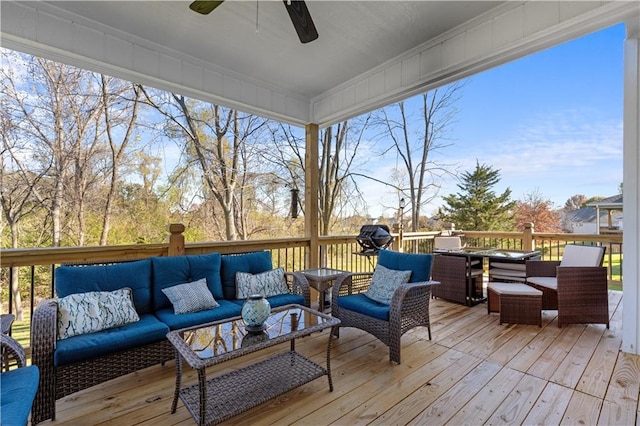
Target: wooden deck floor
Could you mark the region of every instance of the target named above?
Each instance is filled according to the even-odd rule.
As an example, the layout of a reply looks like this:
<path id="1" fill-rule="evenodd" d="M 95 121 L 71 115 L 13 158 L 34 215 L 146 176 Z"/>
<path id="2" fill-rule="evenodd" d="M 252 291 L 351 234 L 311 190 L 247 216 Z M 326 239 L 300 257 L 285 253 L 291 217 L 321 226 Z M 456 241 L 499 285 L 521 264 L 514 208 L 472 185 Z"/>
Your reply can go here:
<path id="1" fill-rule="evenodd" d="M 334 392 L 329 392 L 326 378 L 321 378 L 232 419 L 224 424 L 331 425 L 373 424 L 378 425 L 425 425 L 570 424 L 639 425 L 640 357 L 621 353 L 621 292 L 610 292 L 611 330 L 599 325 L 572 325 L 558 329 L 554 311 L 544 312 L 543 327 L 519 325 L 499 325 L 497 314 L 488 315 L 484 304 L 469 308 L 438 300 L 432 300 L 432 341 L 428 341 L 426 329 L 416 329 L 403 337 L 402 365 L 389 363 L 387 348 L 368 334 L 355 329 L 342 329 L 340 339 L 333 342 L 332 357 Z M 193 420 L 180 401 L 176 414 L 169 413 L 173 394 L 175 371 L 173 361 L 163 366 L 155 366 L 73 395 L 58 402 L 57 425 L 193 425 Z M 319 334 L 297 341 L 298 350 L 320 363 L 324 363 L 328 332 Z M 255 356 L 232 361 L 209 373 L 231 370 L 281 348 L 272 348 Z M 187 382 L 196 380 L 193 371 L 187 371 Z"/>

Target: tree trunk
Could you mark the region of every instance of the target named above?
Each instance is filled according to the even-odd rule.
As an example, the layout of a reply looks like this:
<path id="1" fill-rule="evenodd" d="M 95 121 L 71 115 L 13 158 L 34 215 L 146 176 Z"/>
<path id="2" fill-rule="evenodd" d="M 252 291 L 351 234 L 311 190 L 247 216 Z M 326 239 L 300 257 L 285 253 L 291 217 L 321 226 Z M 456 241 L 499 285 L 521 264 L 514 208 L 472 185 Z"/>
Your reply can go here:
<path id="1" fill-rule="evenodd" d="M 19 289 L 19 267 L 13 267 L 12 270 L 11 291 L 13 299 L 14 311 L 16 316 L 16 320 L 21 321 L 24 319 L 24 311 L 22 305 L 21 297 Z M 18 229 L 16 221 L 11 221 L 10 225 L 12 244 L 12 248 L 18 248 Z"/>

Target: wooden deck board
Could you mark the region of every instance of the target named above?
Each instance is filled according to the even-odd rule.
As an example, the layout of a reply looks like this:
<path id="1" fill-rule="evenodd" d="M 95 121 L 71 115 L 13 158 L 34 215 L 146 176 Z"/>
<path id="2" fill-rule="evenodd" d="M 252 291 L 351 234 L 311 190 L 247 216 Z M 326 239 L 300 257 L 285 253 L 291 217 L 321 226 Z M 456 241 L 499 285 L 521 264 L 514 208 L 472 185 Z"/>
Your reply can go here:
<path id="1" fill-rule="evenodd" d="M 515 425 L 522 424 L 525 418 L 532 408 L 534 404 L 541 394 L 547 382 L 542 379 L 526 374 L 525 373 L 521 379 L 501 404 L 496 409 L 486 423 L 489 425 Z"/>
<path id="2" fill-rule="evenodd" d="M 315 425 L 394 424 L 439 425 L 480 424 L 493 425 L 516 424 L 575 424 L 628 425 L 639 424 L 640 356 L 621 353 L 621 292 L 610 292 L 611 330 L 599 325 L 569 325 L 558 329 L 556 311 L 544 311 L 543 326 L 499 324 L 497 314 L 487 314 L 485 304 L 469 308 L 437 299 L 432 300 L 432 341 L 428 340 L 426 328 L 415 329 L 403 336 L 402 365 L 389 362 L 388 348 L 372 336 L 357 329 L 342 329 L 339 339 L 332 341 L 332 364 L 334 392 L 329 392 L 326 377 L 316 380 L 229 420 L 223 425 Z M 172 360 L 164 366 L 154 366 L 74 394 L 57 402 L 57 421 L 42 423 L 54 425 L 194 425 L 193 419 L 180 401 L 176 414 L 169 413 L 175 382 L 175 366 Z M 326 331 L 297 341 L 297 349 L 318 363 L 324 364 L 328 335 Z M 240 368 L 272 353 L 287 349 L 289 345 L 282 345 L 210 368 L 209 375 Z M 195 382 L 195 373 L 186 367 L 183 383 Z"/>

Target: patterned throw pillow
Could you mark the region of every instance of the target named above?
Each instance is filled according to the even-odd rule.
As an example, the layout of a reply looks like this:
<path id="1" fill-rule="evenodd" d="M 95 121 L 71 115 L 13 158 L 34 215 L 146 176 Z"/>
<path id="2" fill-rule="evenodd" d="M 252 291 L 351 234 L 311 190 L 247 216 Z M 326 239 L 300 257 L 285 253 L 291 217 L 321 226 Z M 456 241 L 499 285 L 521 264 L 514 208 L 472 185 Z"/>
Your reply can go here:
<path id="1" fill-rule="evenodd" d="M 181 284 L 163 289 L 161 290 L 169 299 L 173 306 L 175 314 L 181 314 L 193 312 L 197 312 L 208 309 L 219 307 L 207 285 L 206 277 L 190 283 Z"/>
<path id="2" fill-rule="evenodd" d="M 139 317 L 134 307 L 130 288 L 123 288 L 110 292 L 91 292 L 72 294 L 62 298 L 58 299 L 58 339 L 63 339 L 77 335 L 95 332 L 139 321 Z"/>
<path id="3" fill-rule="evenodd" d="M 375 268 L 370 286 L 364 294 L 371 299 L 387 305 L 390 305 L 393 294 L 397 287 L 408 282 L 411 276 L 412 270 L 402 271 L 389 269 L 379 264 Z"/>
<path id="4" fill-rule="evenodd" d="M 259 294 L 268 297 L 282 294 L 286 294 L 290 292 L 286 282 L 283 268 L 278 268 L 258 274 L 253 274 L 242 272 L 236 272 L 236 299 L 247 299 L 250 295 Z"/>

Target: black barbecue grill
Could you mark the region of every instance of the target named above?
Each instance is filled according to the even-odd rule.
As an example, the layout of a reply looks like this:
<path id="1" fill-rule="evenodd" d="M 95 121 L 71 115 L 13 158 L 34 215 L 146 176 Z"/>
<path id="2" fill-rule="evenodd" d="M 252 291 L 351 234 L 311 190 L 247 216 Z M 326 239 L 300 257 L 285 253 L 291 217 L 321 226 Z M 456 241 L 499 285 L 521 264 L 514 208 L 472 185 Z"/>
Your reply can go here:
<path id="1" fill-rule="evenodd" d="M 380 250 L 385 249 L 391 245 L 393 238 L 390 233 L 389 227 L 385 225 L 363 225 L 360 230 L 360 232 L 356 239 L 361 247 L 361 250 L 359 254 L 366 255 L 376 255 Z"/>

